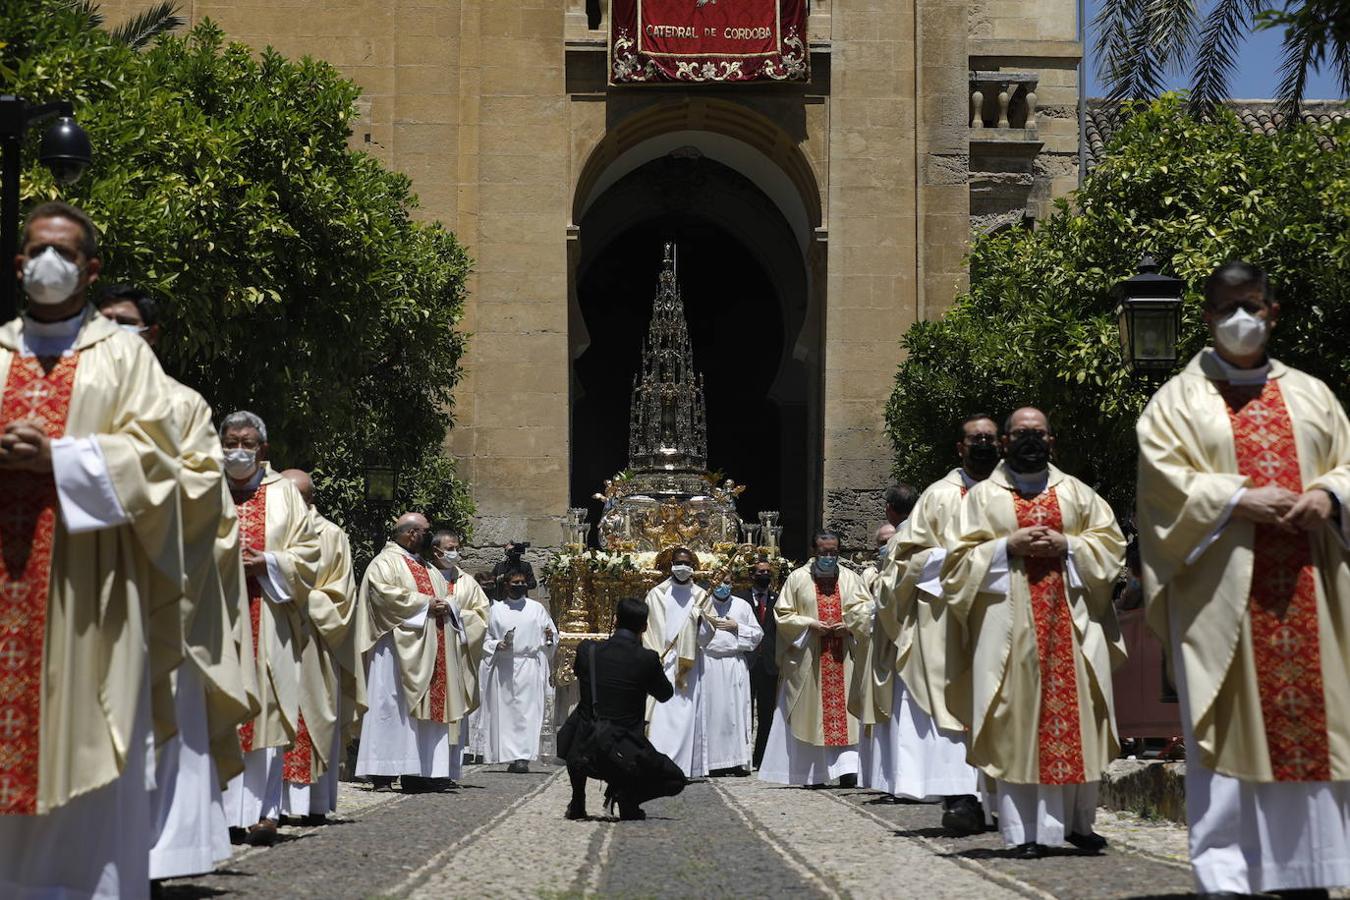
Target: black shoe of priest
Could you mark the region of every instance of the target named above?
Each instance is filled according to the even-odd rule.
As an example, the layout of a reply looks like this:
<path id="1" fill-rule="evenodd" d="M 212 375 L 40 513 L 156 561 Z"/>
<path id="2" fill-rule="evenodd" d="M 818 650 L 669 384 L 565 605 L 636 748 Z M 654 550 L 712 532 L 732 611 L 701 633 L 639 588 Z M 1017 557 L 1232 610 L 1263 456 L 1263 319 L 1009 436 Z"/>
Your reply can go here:
<path id="1" fill-rule="evenodd" d="M 587 810 L 584 806 L 578 806 L 570 802 L 565 811 L 565 818 L 569 820 L 584 820 L 588 818 Z"/>
<path id="2" fill-rule="evenodd" d="M 1096 853 L 1108 847 L 1108 840 L 1095 832 L 1089 832 L 1085 834 L 1068 834 L 1065 839 L 1071 845 L 1083 851 Z"/>
<path id="3" fill-rule="evenodd" d="M 973 796 L 959 796 L 950 798 L 944 802 L 944 812 L 942 818 L 942 827 L 954 836 L 962 837 L 977 834 L 983 831 L 984 819 L 982 807 Z"/>
<path id="4" fill-rule="evenodd" d="M 513 774 L 529 774 L 529 769 L 527 761 L 523 760 L 515 760 L 508 765 L 507 772 Z"/>
<path id="5" fill-rule="evenodd" d="M 1046 854 L 1047 848 L 1043 845 L 1033 842 L 1028 842 L 1019 845 L 1012 849 L 1012 856 L 1017 859 L 1030 860 L 1037 860 L 1043 858 Z"/>
<path id="6" fill-rule="evenodd" d="M 857 787 L 857 775 L 853 773 L 848 773 L 839 777 L 839 788 L 851 789 Z"/>

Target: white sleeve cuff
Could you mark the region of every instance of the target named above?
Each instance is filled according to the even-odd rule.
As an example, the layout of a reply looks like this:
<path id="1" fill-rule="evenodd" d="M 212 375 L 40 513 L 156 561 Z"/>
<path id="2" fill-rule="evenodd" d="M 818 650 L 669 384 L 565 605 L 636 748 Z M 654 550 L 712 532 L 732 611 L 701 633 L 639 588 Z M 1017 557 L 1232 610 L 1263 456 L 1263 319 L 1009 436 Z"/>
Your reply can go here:
<path id="1" fill-rule="evenodd" d="M 403 625 L 409 628 L 416 630 L 424 628 L 428 616 L 430 603 L 423 605 L 418 613 L 403 620 Z"/>
<path id="2" fill-rule="evenodd" d="M 1231 519 L 1234 509 L 1246 491 L 1247 487 L 1240 487 L 1230 499 L 1221 514 L 1213 530 L 1194 547 L 1186 557 L 1185 564 L 1189 566 L 1194 564 L 1214 542 L 1216 542 Z"/>
<path id="3" fill-rule="evenodd" d="M 934 547 L 930 551 L 923 567 L 917 589 L 937 599 L 942 598 L 941 576 L 942 565 L 947 554 L 944 548 Z"/>
<path id="4" fill-rule="evenodd" d="M 267 577 L 258 581 L 263 592 L 272 603 L 278 604 L 291 602 L 292 598 L 282 575 L 281 569 L 274 552 L 264 552 L 267 570 Z"/>
<path id="5" fill-rule="evenodd" d="M 1084 589 L 1084 583 L 1076 566 L 1074 560 L 1072 543 L 1072 539 L 1066 538 L 1068 545 L 1065 557 L 1065 578 L 1069 587 L 1076 590 L 1080 590 Z"/>
<path id="6" fill-rule="evenodd" d="M 982 592 L 1006 595 L 1010 589 L 1010 569 L 1006 538 L 1002 538 L 997 541 L 993 557 L 981 588 Z"/>
<path id="7" fill-rule="evenodd" d="M 93 437 L 63 437 L 50 441 L 53 475 L 58 494 L 62 517 L 68 533 L 81 533 L 94 531 L 126 524 L 131 520 L 116 494 L 101 448 Z"/>

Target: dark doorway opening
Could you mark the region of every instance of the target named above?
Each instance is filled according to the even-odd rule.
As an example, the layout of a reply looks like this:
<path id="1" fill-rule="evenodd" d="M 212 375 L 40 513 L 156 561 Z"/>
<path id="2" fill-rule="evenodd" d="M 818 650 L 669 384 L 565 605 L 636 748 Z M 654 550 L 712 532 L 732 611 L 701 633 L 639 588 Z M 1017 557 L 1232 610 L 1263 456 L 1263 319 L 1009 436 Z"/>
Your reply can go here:
<path id="1" fill-rule="evenodd" d="M 814 464 L 819 457 L 818 425 L 809 420 L 816 380 L 819 329 L 809 307 L 806 271 L 798 241 L 775 205 L 748 179 L 722 164 L 690 154 L 653 161 L 622 178 L 593 204 L 580 224 L 575 303 L 570 324 L 573 361 L 570 493 L 573 505 L 588 507 L 595 522 L 601 504 L 591 498 L 606 479 L 627 465 L 629 402 L 656 290 L 663 243 L 674 240 L 678 248 L 678 275 L 697 368 L 703 373 L 708 411 L 708 468 L 747 486 L 737 503 L 742 518 L 754 522 L 760 510 L 780 510 L 785 554 L 799 558 L 812 525 Z"/>

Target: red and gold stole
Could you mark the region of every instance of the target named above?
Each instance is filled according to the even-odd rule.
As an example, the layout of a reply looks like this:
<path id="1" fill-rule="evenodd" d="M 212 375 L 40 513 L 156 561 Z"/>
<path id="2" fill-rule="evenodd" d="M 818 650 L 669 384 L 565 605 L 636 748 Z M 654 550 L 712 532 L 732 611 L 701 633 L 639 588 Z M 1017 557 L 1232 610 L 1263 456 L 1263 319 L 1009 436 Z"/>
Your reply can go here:
<path id="1" fill-rule="evenodd" d="M 54 476 L 49 472 L 7 471 L 0 479 L 0 814 L 35 815 L 39 780 L 41 699 L 45 632 L 58 501 Z M 0 403 L 0 428 L 18 420 L 35 420 L 51 438 L 64 436 L 79 354 L 50 358 L 25 357 L 14 354 Z"/>
<path id="2" fill-rule="evenodd" d="M 260 551 L 266 548 L 266 500 L 267 488 L 260 485 L 251 495 L 243 499 L 235 495 L 236 506 L 239 523 L 240 548 L 250 547 Z M 259 651 L 260 615 L 262 596 L 261 583 L 254 577 L 248 576 L 246 580 L 254 657 L 256 661 Z M 238 727 L 242 749 L 245 753 L 253 751 L 254 722 L 250 721 Z"/>
<path id="3" fill-rule="evenodd" d="M 449 723 L 447 705 L 447 673 L 445 655 L 445 620 L 436 616 L 437 652 L 429 696 L 432 721 Z M 418 592 L 428 596 L 434 596 L 434 588 L 428 572 L 425 566 L 404 555 L 403 557 L 414 580 Z"/>
<path id="4" fill-rule="evenodd" d="M 823 737 L 825 746 L 846 746 L 850 744 L 849 736 L 847 702 L 847 681 L 844 661 L 836 656 L 842 645 L 842 637 L 821 638 L 819 655 Z M 827 595 L 821 591 L 819 584 L 815 584 L 818 620 L 824 625 L 836 625 L 842 623 L 842 602 L 839 584 L 837 579 L 831 593 Z"/>
<path id="5" fill-rule="evenodd" d="M 1310 542 L 1305 534 L 1286 532 L 1273 525 L 1257 524 L 1254 528 L 1254 555 L 1249 611 L 1259 693 L 1272 768 L 1277 781 L 1325 782 L 1331 779 L 1326 709 L 1320 653 L 1317 601 Z M 1257 396 L 1226 384 L 1220 385 L 1232 427 L 1239 473 L 1249 477 L 1254 487 L 1278 485 L 1299 494 L 1304 490 L 1292 422 L 1277 381 L 1271 378 Z"/>
<path id="6" fill-rule="evenodd" d="M 1060 559 L 1051 557 L 1023 557 L 1029 585 L 1040 672 L 1041 692 L 1037 740 L 1039 763 L 1039 784 L 1072 784 L 1086 782 L 1082 745 L 1071 616 L 1064 584 L 1063 564 Z M 1014 491 L 1013 496 L 1018 528 L 1042 526 L 1063 532 L 1063 518 L 1055 490 L 1051 488 L 1029 500 Z"/>

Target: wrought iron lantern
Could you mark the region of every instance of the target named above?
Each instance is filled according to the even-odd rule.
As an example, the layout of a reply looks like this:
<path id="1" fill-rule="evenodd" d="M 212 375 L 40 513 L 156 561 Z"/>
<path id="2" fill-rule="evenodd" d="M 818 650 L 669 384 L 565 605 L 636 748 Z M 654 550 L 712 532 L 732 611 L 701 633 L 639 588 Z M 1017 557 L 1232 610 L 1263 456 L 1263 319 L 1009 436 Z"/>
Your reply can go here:
<path id="1" fill-rule="evenodd" d="M 380 464 L 370 464 L 365 467 L 364 472 L 365 491 L 364 498 L 367 503 L 386 504 L 392 504 L 397 495 L 400 475 L 398 467 Z"/>
<path id="2" fill-rule="evenodd" d="M 1159 266 L 1149 254 L 1140 260 L 1137 274 L 1117 284 L 1112 293 L 1118 298 L 1117 311 L 1122 353 L 1137 373 L 1158 375 L 1170 372 L 1177 362 L 1184 281 L 1159 273 Z"/>

